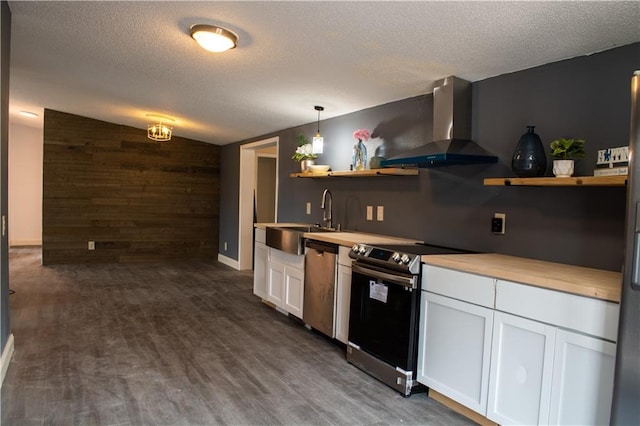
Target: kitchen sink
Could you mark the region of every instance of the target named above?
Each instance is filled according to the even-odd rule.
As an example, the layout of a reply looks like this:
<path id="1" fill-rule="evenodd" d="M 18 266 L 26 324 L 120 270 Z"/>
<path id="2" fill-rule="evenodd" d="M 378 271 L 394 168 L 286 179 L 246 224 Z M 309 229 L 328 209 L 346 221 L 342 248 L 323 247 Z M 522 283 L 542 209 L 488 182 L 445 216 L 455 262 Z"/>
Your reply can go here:
<path id="1" fill-rule="evenodd" d="M 335 232 L 337 229 L 310 225 L 308 226 L 266 226 L 266 245 L 291 254 L 300 255 L 304 254 L 304 233 L 319 232 Z"/>

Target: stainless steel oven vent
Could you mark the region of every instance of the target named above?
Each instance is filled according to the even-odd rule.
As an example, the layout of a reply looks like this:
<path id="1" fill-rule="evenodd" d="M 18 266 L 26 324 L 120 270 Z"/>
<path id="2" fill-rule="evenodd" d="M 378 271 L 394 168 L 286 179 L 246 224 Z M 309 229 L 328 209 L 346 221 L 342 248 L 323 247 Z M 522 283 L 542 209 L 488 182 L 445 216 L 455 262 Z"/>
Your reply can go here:
<path id="1" fill-rule="evenodd" d="M 450 76 L 435 82 L 433 96 L 433 141 L 414 149 L 405 152 L 395 157 L 382 161 L 382 167 L 413 166 L 424 168 L 464 164 L 495 163 L 499 159 L 469 139 L 471 135 L 471 83 L 467 81 L 454 76 Z"/>

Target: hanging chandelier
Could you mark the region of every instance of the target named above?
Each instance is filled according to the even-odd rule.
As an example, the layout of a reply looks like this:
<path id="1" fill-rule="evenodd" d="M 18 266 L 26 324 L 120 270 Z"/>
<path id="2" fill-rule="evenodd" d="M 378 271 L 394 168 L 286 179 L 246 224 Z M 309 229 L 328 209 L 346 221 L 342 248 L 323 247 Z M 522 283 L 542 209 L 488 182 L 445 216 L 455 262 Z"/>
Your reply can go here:
<path id="1" fill-rule="evenodd" d="M 150 121 L 147 128 L 148 132 L 147 135 L 149 139 L 156 141 L 168 141 L 171 139 L 173 126 L 164 123 L 168 122 L 172 123 L 176 122 L 172 118 L 160 115 L 150 114 L 146 114 Z"/>

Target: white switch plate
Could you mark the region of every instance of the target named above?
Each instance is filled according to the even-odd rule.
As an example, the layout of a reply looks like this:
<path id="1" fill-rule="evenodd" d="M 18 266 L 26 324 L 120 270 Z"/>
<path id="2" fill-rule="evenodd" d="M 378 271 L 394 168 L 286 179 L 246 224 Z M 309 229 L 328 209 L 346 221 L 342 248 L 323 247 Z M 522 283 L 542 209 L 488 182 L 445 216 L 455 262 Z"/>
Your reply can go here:
<path id="1" fill-rule="evenodd" d="M 306 205 L 306 214 L 309 215 L 311 214 L 311 202 L 307 202 Z"/>
<path id="2" fill-rule="evenodd" d="M 366 220 L 371 221 L 373 220 L 373 206 L 367 206 L 366 209 Z"/>
<path id="3" fill-rule="evenodd" d="M 93 241 L 89 241 L 88 244 L 88 250 L 95 250 L 95 242 Z"/>
<path id="4" fill-rule="evenodd" d="M 377 206 L 377 221 L 383 221 L 384 219 L 384 206 Z"/>

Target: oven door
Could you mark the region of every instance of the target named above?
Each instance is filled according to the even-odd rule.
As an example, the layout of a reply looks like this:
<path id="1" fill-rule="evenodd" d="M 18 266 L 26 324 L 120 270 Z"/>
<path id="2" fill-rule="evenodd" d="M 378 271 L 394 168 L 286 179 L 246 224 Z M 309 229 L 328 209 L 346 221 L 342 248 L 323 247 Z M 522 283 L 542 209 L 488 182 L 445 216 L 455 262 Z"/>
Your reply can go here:
<path id="1" fill-rule="evenodd" d="M 417 357 L 417 348 L 420 294 L 418 275 L 404 274 L 370 265 L 354 262 L 352 266 L 352 274 L 349 331 L 349 342 L 356 345 L 363 351 L 391 365 L 406 371 L 414 371 Z"/>

